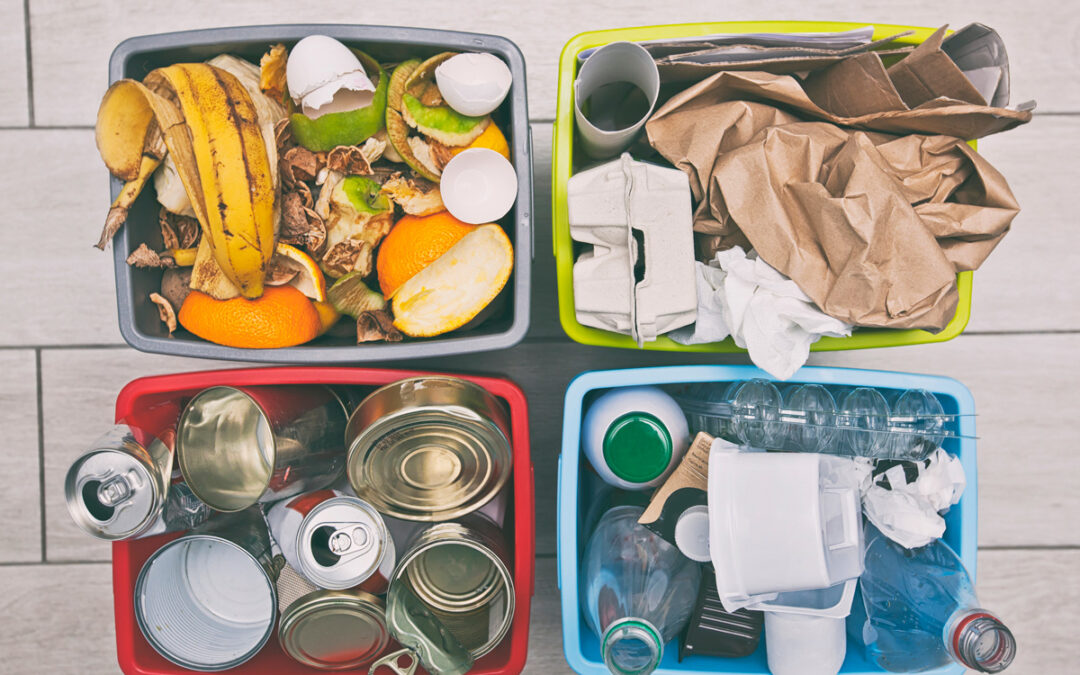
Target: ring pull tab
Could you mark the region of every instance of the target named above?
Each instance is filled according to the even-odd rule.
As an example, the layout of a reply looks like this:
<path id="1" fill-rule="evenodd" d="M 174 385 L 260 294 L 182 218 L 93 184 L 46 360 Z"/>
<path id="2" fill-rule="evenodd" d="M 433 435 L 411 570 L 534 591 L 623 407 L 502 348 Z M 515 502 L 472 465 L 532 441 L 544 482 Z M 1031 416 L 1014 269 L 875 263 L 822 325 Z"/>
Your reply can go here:
<path id="1" fill-rule="evenodd" d="M 363 554 L 375 547 L 379 540 L 378 536 L 366 525 L 351 523 L 327 523 L 326 526 L 335 529 L 328 536 L 326 544 L 331 553 L 342 558 L 347 558 Z"/>
<path id="2" fill-rule="evenodd" d="M 413 675 L 417 668 L 419 660 L 413 651 L 407 648 L 405 648 L 389 654 L 374 662 L 369 669 L 369 675 L 374 675 L 380 667 L 386 667 L 390 669 L 397 675 Z M 400 664 L 401 657 L 406 657 L 408 660 L 408 665 L 403 668 Z"/>
<path id="3" fill-rule="evenodd" d="M 101 483 L 98 487 L 96 496 L 99 502 L 106 507 L 115 507 L 129 499 L 133 493 L 132 485 L 124 474 L 119 474 Z"/>

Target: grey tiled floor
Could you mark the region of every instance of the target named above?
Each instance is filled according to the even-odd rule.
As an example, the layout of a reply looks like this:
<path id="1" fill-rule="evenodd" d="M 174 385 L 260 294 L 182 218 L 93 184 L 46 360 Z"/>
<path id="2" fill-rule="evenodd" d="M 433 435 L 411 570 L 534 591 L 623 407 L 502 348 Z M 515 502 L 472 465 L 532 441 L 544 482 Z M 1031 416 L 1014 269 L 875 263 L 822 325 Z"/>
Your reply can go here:
<path id="1" fill-rule="evenodd" d="M 199 27 L 300 21 L 419 25 L 506 34 L 526 53 L 535 150 L 536 228 L 532 329 L 522 345 L 502 353 L 409 363 L 421 368 L 502 374 L 516 380 L 529 396 L 537 487 L 537 579 L 528 670 L 538 673 L 568 672 L 561 650 L 554 558 L 555 471 L 563 389 L 576 372 L 593 368 L 741 360 L 604 350 L 573 345 L 563 335 L 556 317 L 550 235 L 550 147 L 558 54 L 567 39 L 584 29 L 677 22 L 795 17 L 959 26 L 976 19 L 997 27 L 1009 44 L 1015 100 L 1039 98 L 1040 112 L 1029 126 L 980 143 L 980 150 L 1007 176 L 1024 209 L 1010 234 L 976 277 L 973 319 L 964 336 L 943 345 L 813 356 L 812 363 L 949 374 L 971 387 L 979 407 L 980 527 L 979 588 L 982 602 L 1002 614 L 1016 631 L 1022 652 L 1010 673 L 1075 673 L 1073 628 L 1080 617 L 1080 473 L 1074 410 L 1080 367 L 1080 233 L 1075 202 L 1080 181 L 1080 4 L 1067 2 L 829 0 L 816 5 L 790 0 L 763 4 L 632 0 L 601 2 L 498 0 L 398 3 L 303 3 L 283 0 L 192 0 L 182 3 L 138 3 L 119 0 L 4 0 L 0 5 L 0 157 L 0 184 L 9 196 L 0 241 L 0 432 L 0 511 L 6 520 L 0 547 L 0 673 L 116 673 L 108 547 L 76 533 L 64 510 L 60 481 L 71 459 L 111 418 L 116 393 L 126 381 L 147 374 L 215 367 L 221 364 L 140 354 L 123 345 L 117 329 L 110 257 L 92 250 L 107 200 L 107 179 L 94 150 L 92 124 L 111 47 L 131 35 Z"/>

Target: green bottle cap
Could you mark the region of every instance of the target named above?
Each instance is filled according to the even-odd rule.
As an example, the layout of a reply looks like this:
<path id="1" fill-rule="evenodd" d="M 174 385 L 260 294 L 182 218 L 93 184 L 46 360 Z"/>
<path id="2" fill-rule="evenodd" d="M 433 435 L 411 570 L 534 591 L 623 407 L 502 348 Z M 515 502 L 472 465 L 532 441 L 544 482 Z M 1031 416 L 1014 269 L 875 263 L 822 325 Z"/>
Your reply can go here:
<path id="1" fill-rule="evenodd" d="M 670 464 L 673 452 L 672 439 L 664 424 L 655 416 L 642 412 L 632 412 L 619 417 L 608 427 L 603 442 L 603 456 L 608 467 L 618 478 L 633 483 L 646 483 L 660 477 Z"/>

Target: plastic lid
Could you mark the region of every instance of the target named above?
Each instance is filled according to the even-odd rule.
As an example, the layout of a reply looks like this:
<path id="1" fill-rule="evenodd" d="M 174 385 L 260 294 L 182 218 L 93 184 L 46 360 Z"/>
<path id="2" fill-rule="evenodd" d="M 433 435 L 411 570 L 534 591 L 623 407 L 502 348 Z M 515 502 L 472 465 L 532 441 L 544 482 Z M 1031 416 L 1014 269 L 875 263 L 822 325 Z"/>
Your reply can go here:
<path id="1" fill-rule="evenodd" d="M 618 418 L 608 428 L 603 439 L 603 457 L 610 470 L 620 479 L 634 483 L 646 483 L 660 477 L 669 466 L 673 451 L 672 439 L 665 425 L 655 416 L 641 412 L 632 412 Z"/>
<path id="2" fill-rule="evenodd" d="M 706 562 L 710 561 L 708 509 L 706 505 L 697 505 L 689 508 L 682 513 L 676 522 L 674 533 L 675 542 L 680 551 L 688 558 L 697 562 Z"/>

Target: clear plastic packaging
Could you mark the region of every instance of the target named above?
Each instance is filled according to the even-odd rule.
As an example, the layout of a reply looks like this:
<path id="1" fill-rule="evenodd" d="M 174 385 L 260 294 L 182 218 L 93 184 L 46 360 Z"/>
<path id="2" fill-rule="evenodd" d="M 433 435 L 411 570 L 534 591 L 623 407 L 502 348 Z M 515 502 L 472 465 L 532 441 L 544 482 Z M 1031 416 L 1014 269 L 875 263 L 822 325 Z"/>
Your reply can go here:
<path id="1" fill-rule="evenodd" d="M 931 393 L 922 389 L 892 390 L 869 387 L 841 387 L 816 384 L 789 384 L 782 391 L 772 382 L 761 378 L 730 383 L 697 383 L 681 387 L 672 393 L 686 414 L 691 432 L 703 431 L 736 443 L 764 449 L 822 453 L 883 459 L 923 460 L 947 439 L 960 436 L 950 428 L 956 416 L 945 412 L 941 402 Z"/>
<path id="2" fill-rule="evenodd" d="M 662 660 L 664 645 L 683 631 L 693 612 L 701 580 L 700 565 L 684 557 L 673 545 L 636 522 L 645 509 L 637 506 L 626 505 L 613 507 L 602 516 L 588 542 L 581 568 L 581 599 L 588 626 L 600 637 L 602 656 L 609 670 L 618 675 L 649 675 Z"/>

